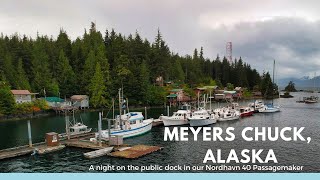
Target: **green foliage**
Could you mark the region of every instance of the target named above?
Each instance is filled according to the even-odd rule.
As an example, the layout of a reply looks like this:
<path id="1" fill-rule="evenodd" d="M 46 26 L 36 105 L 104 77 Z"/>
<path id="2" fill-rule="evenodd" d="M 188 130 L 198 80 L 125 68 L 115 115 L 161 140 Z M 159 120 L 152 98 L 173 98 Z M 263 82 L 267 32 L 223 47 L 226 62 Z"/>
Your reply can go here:
<path id="1" fill-rule="evenodd" d="M 0 80 L 0 115 L 9 115 L 14 113 L 15 109 L 15 103 L 13 95 L 10 90 L 10 88 L 6 83 L 2 81 L 2 83 Z"/>
<path id="2" fill-rule="evenodd" d="M 16 83 L 17 87 L 15 88 L 19 89 L 26 90 L 24 89 L 31 90 L 31 87 L 27 78 L 27 76 L 24 70 L 22 60 L 23 59 L 19 58 L 18 62 L 16 78 Z"/>
<path id="3" fill-rule="evenodd" d="M 68 97 L 72 95 L 74 91 L 74 85 L 76 81 L 75 73 L 73 72 L 72 68 L 69 63 L 69 59 L 66 56 L 63 50 L 60 50 L 59 56 L 57 64 L 57 81 L 60 87 L 60 95 L 61 93 L 62 97 L 67 96 L 69 96 Z"/>
<path id="4" fill-rule="evenodd" d="M 91 80 L 89 87 L 89 90 L 91 97 L 90 101 L 94 108 L 106 106 L 108 101 L 106 99 L 106 87 L 105 82 L 99 61 L 96 65 L 96 67 L 94 75 Z"/>
<path id="5" fill-rule="evenodd" d="M 290 92 L 296 92 L 297 91 L 295 87 L 295 82 L 294 84 L 291 80 L 285 88 L 285 91 Z"/>
<path id="6" fill-rule="evenodd" d="M 243 97 L 248 98 L 253 96 L 252 93 L 253 92 L 247 91 L 249 90 L 245 88 L 243 92 Z"/>
<path id="7" fill-rule="evenodd" d="M 47 102 L 43 99 L 38 99 L 32 102 L 33 104 L 33 106 L 37 107 L 41 110 L 48 110 L 49 108 Z"/>
<path id="8" fill-rule="evenodd" d="M 191 88 L 186 85 L 183 89 L 185 93 L 186 93 L 190 96 L 192 97 L 196 97 L 197 96 L 192 88 Z"/>
<path id="9" fill-rule="evenodd" d="M 265 73 L 264 73 L 262 78 L 261 85 L 261 92 L 264 96 L 266 98 L 273 98 L 274 93 L 275 89 L 275 88 L 272 82 L 269 72 Z"/>
<path id="10" fill-rule="evenodd" d="M 217 57 L 213 59 L 204 58 L 205 52 L 204 47 L 197 47 L 192 54 L 183 56 L 173 53 L 159 30 L 153 42 L 147 40 L 140 36 L 138 32 L 132 35 L 124 35 L 113 30 L 106 30 L 103 36 L 97 29 L 95 23 L 91 23 L 89 30 L 85 30 L 83 36 L 72 41 L 64 30 L 60 29 L 59 35 L 55 38 L 37 35 L 35 40 L 26 36 L 20 37 L 16 35 L 8 36 L 0 36 L 0 80 L 4 81 L 14 89 L 28 89 L 38 93 L 43 97 L 45 88 L 47 96 L 64 96 L 68 97 L 74 94 L 86 94 L 94 97 L 90 99 L 96 107 L 106 106 L 111 98 L 116 96 L 118 88 L 123 87 L 125 96 L 129 98 L 131 103 L 142 105 L 148 104 L 153 105 L 163 104 L 166 100 L 167 93 L 164 88 L 154 86 L 156 77 L 162 76 L 164 81 L 173 81 L 179 89 L 186 83 L 188 93 L 193 96 L 193 89 L 199 85 L 216 85 L 221 88 L 230 83 L 236 86 L 247 87 L 250 91 L 257 85 L 262 86 L 266 90 L 268 85 L 267 81 L 262 83 L 259 73 L 253 69 L 240 58 L 231 63 L 224 57 Z M 99 62 L 101 74 L 96 71 Z"/>
<path id="11" fill-rule="evenodd" d="M 227 90 L 231 91 L 234 90 L 234 85 L 230 83 L 227 83 Z"/>
<path id="12" fill-rule="evenodd" d="M 154 86 L 150 85 L 149 88 L 149 104 L 152 105 L 163 105 L 166 101 L 167 91 L 162 87 L 158 86 Z"/>

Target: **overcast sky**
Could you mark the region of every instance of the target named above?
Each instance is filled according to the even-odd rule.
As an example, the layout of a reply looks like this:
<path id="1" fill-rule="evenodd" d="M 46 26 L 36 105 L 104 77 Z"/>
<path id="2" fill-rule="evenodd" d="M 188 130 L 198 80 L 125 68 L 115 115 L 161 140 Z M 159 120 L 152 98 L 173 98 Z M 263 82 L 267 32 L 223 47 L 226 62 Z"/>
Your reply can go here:
<path id="1" fill-rule="evenodd" d="M 314 0 L 255 0 L 167 0 L 76 0 L 53 0 L 44 2 L 36 0 L 0 0 L 0 32 L 9 35 L 16 32 L 30 36 L 35 37 L 37 32 L 51 36 L 56 37 L 61 26 L 66 30 L 72 39 L 82 35 L 85 28 L 89 29 L 91 21 L 96 22 L 98 29 L 104 33 L 106 28 L 115 30 L 125 35 L 138 31 L 143 37 L 153 41 L 159 26 L 162 35 L 172 51 L 176 52 L 181 55 L 192 54 L 194 49 L 203 46 L 205 57 L 214 58 L 218 55 L 225 56 L 226 42 L 233 41 L 233 57 L 241 57 L 253 67 L 261 71 L 271 71 L 273 58 L 277 63 L 277 78 L 311 76 L 320 69 L 320 1 Z"/>

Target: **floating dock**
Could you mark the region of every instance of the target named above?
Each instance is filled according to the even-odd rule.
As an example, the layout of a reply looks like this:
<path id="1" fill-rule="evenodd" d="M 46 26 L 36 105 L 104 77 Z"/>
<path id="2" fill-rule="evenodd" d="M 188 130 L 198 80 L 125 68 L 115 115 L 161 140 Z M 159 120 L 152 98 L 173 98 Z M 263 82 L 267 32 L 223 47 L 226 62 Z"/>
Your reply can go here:
<path id="1" fill-rule="evenodd" d="M 62 143 L 69 147 L 74 147 L 88 149 L 93 149 L 97 150 L 109 147 L 107 144 L 103 143 L 102 143 L 100 147 L 99 143 L 92 142 L 87 140 L 77 139 L 73 139 L 71 140 L 67 140 L 63 142 Z"/>
<path id="2" fill-rule="evenodd" d="M 108 147 L 106 148 L 105 148 L 94 151 L 86 153 L 84 153 L 84 157 L 91 159 L 94 158 L 100 157 L 106 155 L 112 151 L 113 149 L 113 147 Z"/>
<path id="3" fill-rule="evenodd" d="M 144 156 L 153 152 L 158 151 L 162 149 L 162 147 L 157 146 L 139 145 L 134 145 L 136 146 L 128 147 L 122 150 L 120 148 L 119 151 L 113 152 L 110 155 L 110 156 L 129 159 L 135 159 Z"/>
<path id="4" fill-rule="evenodd" d="M 64 145 L 52 146 L 47 146 L 43 141 L 42 143 L 38 143 L 33 145 L 32 147 L 26 146 L 20 146 L 18 147 L 1 150 L 0 151 L 0 160 L 5 159 L 17 157 L 19 156 L 30 155 L 34 153 L 43 154 L 45 154 L 61 150 L 66 147 Z"/>
<path id="5" fill-rule="evenodd" d="M 0 150 L 0 160 L 4 159 L 11 158 L 19 156 L 28 155 L 26 154 L 31 154 L 34 150 L 34 148 L 27 146 L 19 146 L 21 147 L 17 147 L 8 149 Z"/>

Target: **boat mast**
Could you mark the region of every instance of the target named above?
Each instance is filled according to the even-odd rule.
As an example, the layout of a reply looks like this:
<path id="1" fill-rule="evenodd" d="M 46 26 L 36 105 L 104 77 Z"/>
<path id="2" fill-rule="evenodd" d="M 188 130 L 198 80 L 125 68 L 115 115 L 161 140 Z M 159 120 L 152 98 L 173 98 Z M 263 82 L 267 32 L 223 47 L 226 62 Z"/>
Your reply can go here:
<path id="1" fill-rule="evenodd" d="M 210 98 L 209 96 L 210 100 L 209 98 L 210 104 L 210 111 L 212 111 L 211 96 L 211 88 L 210 90 Z"/>
<path id="2" fill-rule="evenodd" d="M 272 86 L 272 91 L 273 89 L 272 94 L 272 105 L 273 105 L 274 91 L 275 91 L 274 86 L 274 77 L 275 65 L 275 61 L 274 59 L 273 66 L 273 73 Z"/>
<path id="3" fill-rule="evenodd" d="M 121 117 L 122 113 L 121 110 L 122 112 L 121 105 L 121 101 L 122 103 L 121 98 L 121 89 L 120 87 L 118 92 L 119 94 L 119 115 L 120 129 L 122 129 L 122 121 Z"/>

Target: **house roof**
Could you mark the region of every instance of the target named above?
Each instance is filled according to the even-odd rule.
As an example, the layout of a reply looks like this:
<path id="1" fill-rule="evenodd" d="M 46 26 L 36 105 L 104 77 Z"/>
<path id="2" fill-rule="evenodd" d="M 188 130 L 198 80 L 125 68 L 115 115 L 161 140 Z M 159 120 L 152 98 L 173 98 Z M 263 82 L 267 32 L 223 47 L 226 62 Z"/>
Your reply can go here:
<path id="1" fill-rule="evenodd" d="M 165 97 L 169 98 L 176 98 L 177 96 L 177 94 L 171 94 Z"/>
<path id="2" fill-rule="evenodd" d="M 29 90 L 11 90 L 12 94 L 17 95 L 30 95 L 34 93 L 30 93 Z"/>
<path id="3" fill-rule="evenodd" d="M 64 99 L 62 99 L 58 97 L 48 97 L 44 98 L 46 101 L 51 102 L 64 102 Z"/>
<path id="4" fill-rule="evenodd" d="M 80 101 L 89 97 L 86 95 L 74 95 L 70 97 L 71 100 Z"/>
<path id="5" fill-rule="evenodd" d="M 169 91 L 173 92 L 178 92 L 184 90 L 182 89 L 173 89 Z"/>
<path id="6" fill-rule="evenodd" d="M 224 91 L 224 94 L 235 94 L 237 92 L 235 91 Z"/>

